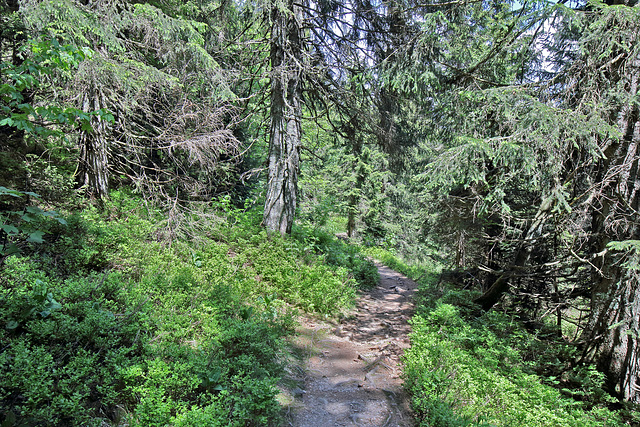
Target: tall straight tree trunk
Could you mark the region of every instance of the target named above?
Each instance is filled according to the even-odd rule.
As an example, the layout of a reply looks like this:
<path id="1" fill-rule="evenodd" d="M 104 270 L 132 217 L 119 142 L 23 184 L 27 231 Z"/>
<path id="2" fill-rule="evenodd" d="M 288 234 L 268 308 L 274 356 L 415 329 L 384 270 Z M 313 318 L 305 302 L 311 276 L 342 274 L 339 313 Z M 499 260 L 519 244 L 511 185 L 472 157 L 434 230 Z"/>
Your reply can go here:
<path id="1" fill-rule="evenodd" d="M 94 116 L 91 121 L 92 131 L 83 131 L 79 140 L 81 151 L 80 156 L 79 175 L 77 178 L 78 183 L 86 187 L 89 194 L 99 199 L 107 198 L 108 194 L 108 147 L 106 139 L 106 123 L 98 116 Z M 104 107 L 103 97 L 101 91 L 94 86 L 85 93 L 83 103 L 83 111 L 87 113 L 98 110 Z"/>
<path id="2" fill-rule="evenodd" d="M 301 112 L 303 48 L 303 40 L 300 27 L 302 16 L 300 9 L 292 0 L 287 0 L 285 8 L 274 5 L 271 14 L 272 27 L 270 47 L 272 73 L 271 80 L 271 95 L 269 160 L 268 185 L 263 220 L 263 224 L 269 232 L 278 232 L 283 235 L 290 233 L 295 214 L 297 198 L 297 186 L 299 167 L 299 152 L 301 137 Z"/>
<path id="3" fill-rule="evenodd" d="M 362 188 L 366 179 L 366 169 L 365 160 L 363 157 L 363 145 L 362 136 L 357 133 L 357 123 L 351 121 L 346 130 L 348 136 L 348 140 L 351 145 L 351 152 L 353 159 L 354 180 L 353 185 L 347 192 L 348 213 L 347 228 L 347 233 L 350 238 L 355 236 L 356 231 L 356 224 L 359 211 L 359 206 L 362 195 Z"/>
<path id="4" fill-rule="evenodd" d="M 363 162 L 363 161 L 359 154 L 354 161 L 355 172 L 356 174 L 354 186 L 349 192 L 348 199 L 348 214 L 347 229 L 348 237 L 354 237 L 356 233 L 356 225 L 359 212 L 359 206 L 362 196 L 362 188 L 366 179 Z"/>
<path id="5" fill-rule="evenodd" d="M 587 349 L 594 353 L 588 356 L 587 360 L 595 360 L 599 369 L 606 374 L 606 385 L 609 390 L 625 400 L 635 403 L 640 403 L 640 285 L 638 275 L 631 272 L 625 272 L 619 266 L 607 265 L 603 271 L 604 277 L 594 285 L 591 306 L 591 314 L 587 339 L 589 345 Z M 603 260 L 608 263 L 614 263 L 610 256 L 604 256 Z"/>
<path id="6" fill-rule="evenodd" d="M 593 261 L 593 282 L 590 317 L 584 336 L 586 344 L 585 359 L 596 361 L 599 368 L 605 373 L 608 388 L 627 401 L 640 404 L 640 276 L 639 272 L 624 267 L 620 254 L 607 249 L 607 244 L 613 241 L 640 240 L 640 222 L 637 214 L 640 209 L 640 106 L 636 103 L 624 103 L 616 119 L 622 136 L 618 140 L 609 142 L 603 151 L 604 155 L 599 168 L 599 179 L 602 183 L 598 203 L 593 205 L 592 220 L 592 251 L 596 256 Z M 640 57 L 636 57 L 627 64 L 624 76 L 625 86 L 631 99 L 640 95 Z"/>

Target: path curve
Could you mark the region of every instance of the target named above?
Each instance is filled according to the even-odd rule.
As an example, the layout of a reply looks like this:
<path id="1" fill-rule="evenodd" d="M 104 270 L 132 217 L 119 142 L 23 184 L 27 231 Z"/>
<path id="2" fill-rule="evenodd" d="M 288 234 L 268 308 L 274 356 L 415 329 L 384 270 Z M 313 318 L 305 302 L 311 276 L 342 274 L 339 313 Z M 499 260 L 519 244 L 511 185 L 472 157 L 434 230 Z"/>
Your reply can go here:
<path id="1" fill-rule="evenodd" d="M 408 321 L 414 313 L 413 297 L 418 285 L 408 278 L 377 262 L 376 263 L 381 279 L 378 285 L 369 291 L 361 293 L 351 316 L 334 325 L 318 321 L 302 320 L 297 332 L 295 345 L 304 351 L 308 358 L 303 365 L 290 371 L 297 384 L 288 391 L 291 399 L 288 406 L 287 424 L 296 427 L 355 426 L 402 427 L 413 425 L 407 396 L 402 387 L 400 357 L 409 344 L 408 334 L 411 330 Z"/>

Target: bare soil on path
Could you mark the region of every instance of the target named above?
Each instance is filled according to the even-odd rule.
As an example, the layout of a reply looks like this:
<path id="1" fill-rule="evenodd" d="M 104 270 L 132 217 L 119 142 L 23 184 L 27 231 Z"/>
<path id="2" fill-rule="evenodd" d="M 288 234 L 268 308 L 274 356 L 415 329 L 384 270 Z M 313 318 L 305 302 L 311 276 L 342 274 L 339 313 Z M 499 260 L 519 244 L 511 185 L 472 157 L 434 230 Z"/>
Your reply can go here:
<path id="1" fill-rule="evenodd" d="M 409 347 L 408 334 L 410 330 L 408 322 L 414 311 L 413 297 L 417 288 L 415 282 L 381 264 L 376 262 L 381 279 L 376 287 L 359 295 L 355 311 L 348 317 L 336 324 L 302 318 L 294 345 L 305 357 L 300 364 L 289 366 L 289 387 L 284 391 L 287 409 L 286 422 L 293 427 L 365 426 L 393 427 L 413 425 L 408 398 L 402 386 L 400 359 L 404 349 Z"/>

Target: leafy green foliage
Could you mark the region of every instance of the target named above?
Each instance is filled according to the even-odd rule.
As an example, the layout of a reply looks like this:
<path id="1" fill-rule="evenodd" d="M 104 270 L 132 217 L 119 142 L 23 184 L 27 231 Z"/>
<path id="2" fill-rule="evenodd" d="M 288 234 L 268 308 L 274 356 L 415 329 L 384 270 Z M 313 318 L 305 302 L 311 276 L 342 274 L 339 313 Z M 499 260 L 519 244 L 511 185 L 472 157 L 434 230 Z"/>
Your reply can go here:
<path id="1" fill-rule="evenodd" d="M 452 289 L 449 284 L 438 282 L 440 264 L 432 260 L 425 263 L 408 263 L 384 249 L 368 248 L 367 253 L 420 282 L 416 316 L 412 320 L 411 348 L 405 353 L 405 384 L 420 426 L 508 426 L 512 425 L 551 426 L 578 426 L 625 425 L 619 415 L 605 408 L 615 399 L 603 392 L 602 376 L 591 366 L 577 366 L 569 370 L 565 361 L 571 358 L 575 347 L 562 341 L 555 333 L 545 336 L 528 332 L 514 316 L 494 311 L 484 313 L 468 303 L 473 299 L 473 291 Z M 549 367 L 555 363 L 563 364 L 557 371 Z M 556 377 L 553 372 L 564 372 Z"/>
<path id="2" fill-rule="evenodd" d="M 306 252 L 304 247 L 295 241 L 276 238 L 266 239 L 266 234 L 262 236 L 262 243 L 256 246 L 234 246 L 233 250 L 237 251 L 237 259 L 233 260 L 244 267 L 242 275 L 246 278 L 245 291 L 249 293 L 259 292 L 268 295 L 274 294 L 287 301 L 307 311 L 329 315 L 336 314 L 335 309 L 339 307 L 347 307 L 353 299 L 355 294 L 355 282 L 348 275 L 348 271 L 343 268 L 331 268 L 314 260 L 315 257 Z M 303 259 L 302 263 L 295 259 Z"/>
<path id="3" fill-rule="evenodd" d="M 318 28 L 312 67 L 303 73 L 324 89 L 318 92 L 306 81 L 307 106 L 303 116 L 320 118 L 305 124 L 301 187 L 301 216 L 314 225 L 295 228 L 292 239 L 269 237 L 259 228 L 261 214 L 248 203 L 239 209 L 227 197 L 209 205 L 212 194 L 248 195 L 242 170 L 258 171 L 265 158 L 268 48 L 268 20 L 260 18 L 270 5 L 211 1 L 89 2 L 62 0 L 21 2 L 21 11 L 3 16 L 0 98 L 0 130 L 6 141 L 0 153 L 0 257 L 0 402 L 9 424 L 269 425 L 277 422 L 276 388 L 282 335 L 291 332 L 295 309 L 333 317 L 351 305 L 358 288 L 372 287 L 379 280 L 371 256 L 421 282 L 413 348 L 407 355 L 407 382 L 423 425 L 594 425 L 618 421 L 601 407 L 614 401 L 603 390 L 605 377 L 590 364 L 575 365 L 576 347 L 545 330 L 532 337 L 512 317 L 498 313 L 482 314 L 467 302 L 478 294 L 449 288 L 436 280 L 439 267 L 425 237 L 444 243 L 441 252 L 455 252 L 458 267 L 478 263 L 495 272 L 509 266 L 518 241 L 545 206 L 541 225 L 527 242 L 537 242 L 526 263 L 543 270 L 518 268 L 519 281 L 557 306 L 554 297 L 593 283 L 599 258 L 636 280 L 640 245 L 622 232 L 595 250 L 588 228 L 597 223 L 599 212 L 613 212 L 603 233 L 636 219 L 622 198 L 593 192 L 635 188 L 632 183 L 596 184 L 611 172 L 597 165 L 615 158 L 602 152 L 621 138 L 616 117 L 637 117 L 624 109 L 637 109 L 636 82 L 638 8 L 590 1 L 588 13 L 571 13 L 564 5 L 539 1 L 516 4 L 484 1 L 426 6 L 410 2 L 388 15 L 354 5 L 354 38 L 363 31 L 394 53 L 373 51 L 364 65 L 361 44 L 349 59 L 348 44 L 339 45 L 335 29 Z M 129 182 L 171 206 L 169 216 L 154 210 L 129 191 L 117 191 L 100 209 L 88 207 L 63 217 L 45 203 L 65 199 L 82 180 L 81 148 L 91 151 L 98 133 L 103 164 L 113 184 Z M 333 237 L 344 228 L 339 215 L 350 216 L 368 247 L 365 251 Z M 548 42 L 565 28 L 586 33 L 555 51 Z M 379 138 L 389 153 L 409 141 L 416 144 L 401 158 L 390 158 L 373 142 Z M 425 263 L 407 265 L 382 248 L 400 250 Z M 339 54 L 353 70 L 327 67 L 321 62 Z M 347 10 L 335 2 L 317 22 L 336 22 L 332 13 Z M 578 65 L 551 79 L 550 61 L 560 69 L 565 61 Z M 624 322 L 616 320 L 597 332 L 617 331 Z M 383 87 L 397 108 L 384 108 Z M 396 26 L 391 38 L 375 32 Z M 605 208 L 619 198 L 624 210 Z M 337 85 L 344 89 L 330 95 L 324 90 Z M 515 298 L 517 309 L 529 309 Z M 371 62 L 384 57 L 381 68 Z"/>
<path id="4" fill-rule="evenodd" d="M 199 192 L 207 199 L 234 186 L 237 165 L 242 158 L 240 144 L 229 127 L 237 112 L 231 102 L 235 97 L 226 72 L 221 69 L 213 44 L 218 27 L 211 15 L 217 15 L 215 2 L 182 4 L 177 2 L 138 2 L 114 1 L 107 4 L 88 4 L 73 0 L 56 1 L 35 1 L 22 5 L 19 16 L 28 35 L 42 35 L 55 41 L 61 60 L 54 56 L 37 92 L 28 87 L 23 95 L 32 98 L 27 102 L 36 110 L 46 108 L 36 122 L 51 121 L 50 131 L 65 132 L 68 141 L 66 154 L 55 153 L 75 163 L 69 169 L 77 183 L 86 184 L 85 191 L 105 197 L 109 183 L 116 184 L 121 180 L 136 179 L 139 189 L 146 189 L 148 196 L 185 191 L 192 196 Z M 23 113 L 16 110 L 13 118 L 8 117 L 7 124 L 17 123 Z M 39 56 L 43 51 L 32 52 L 23 65 Z M 157 179 L 158 171 L 173 177 Z M 14 59 L 13 67 L 21 67 L 20 62 Z M 53 158 L 56 167 L 61 158 Z M 14 85 L 17 92 L 22 88 Z"/>
<path id="5" fill-rule="evenodd" d="M 295 239 L 270 238 L 254 224 L 259 215 L 229 207 L 217 213 L 226 220 L 210 223 L 210 232 L 218 240 L 202 237 L 191 242 L 162 240 L 163 214 L 144 207 L 128 192 L 114 192 L 101 211 L 90 207 L 67 218 L 67 225 L 57 229 L 39 250 L 5 259 L 0 282 L 0 338 L 5 345 L 0 355 L 0 402 L 18 423 L 38 424 L 97 425 L 110 419 L 135 425 L 197 425 L 196 420 L 204 420 L 211 425 L 256 426 L 276 425 L 280 413 L 276 384 L 282 369 L 279 358 L 283 348 L 281 337 L 293 329 L 292 306 L 330 316 L 351 305 L 357 287 L 346 268 L 324 265 L 318 255 Z"/>
<path id="6" fill-rule="evenodd" d="M 361 288 L 368 289 L 378 284 L 380 278 L 376 267 L 373 262 L 362 253 L 360 247 L 348 243 L 337 238 L 333 235 L 318 228 L 310 228 L 302 226 L 295 228 L 292 237 L 302 244 L 305 251 L 309 251 L 321 255 L 321 260 L 328 265 L 346 268 Z"/>
<path id="7" fill-rule="evenodd" d="M 7 260 L 3 270 L 5 277 L 2 283 L 0 299 L 2 303 L 0 318 L 4 326 L 3 340 L 8 346 L 1 356 L 2 381 L 0 388 L 4 407 L 20 419 L 29 423 L 49 422 L 74 424 L 95 423 L 95 415 L 86 410 L 97 397 L 106 405 L 117 395 L 117 378 L 113 376 L 118 367 L 128 362 L 130 355 L 134 361 L 137 353 L 132 347 L 137 328 L 132 327 L 130 322 L 136 319 L 136 314 L 115 316 L 126 311 L 127 298 L 122 289 L 122 278 L 116 275 L 101 277 L 97 276 L 68 280 L 63 283 L 48 278 L 27 258 L 14 257 Z M 18 395 L 25 395 L 26 399 L 18 399 Z M 15 360 L 22 360 L 17 366 Z"/>
<path id="8" fill-rule="evenodd" d="M 107 121 L 113 121 L 113 117 L 110 113 L 103 109 L 97 111 L 85 112 L 79 109 L 54 105 L 36 106 L 25 99 L 25 92 L 34 92 L 43 84 L 43 77 L 54 72 L 69 72 L 78 66 L 92 52 L 87 48 L 79 49 L 71 45 L 60 45 L 56 39 L 32 41 L 23 48 L 23 59 L 18 66 L 8 62 L 0 62 L 0 71 L 5 79 L 0 85 L 0 126 L 8 126 L 27 133 L 44 137 L 49 136 L 64 137 L 64 130 L 60 126 L 71 128 L 77 127 L 85 131 L 91 131 L 91 116 L 98 116 Z"/>
<path id="9" fill-rule="evenodd" d="M 640 270 L 640 240 L 627 240 L 625 241 L 613 241 L 608 243 L 607 248 L 611 250 L 618 251 L 622 252 L 624 255 L 623 260 L 623 266 L 628 269 L 633 270 Z"/>
<path id="10" fill-rule="evenodd" d="M 618 416 L 601 407 L 585 409 L 582 403 L 562 396 L 557 389 L 542 384 L 537 376 L 530 374 L 527 366 L 523 365 L 519 348 L 528 340 L 526 333 L 513 321 L 496 313 L 488 313 L 473 323 L 468 323 L 461 318 L 457 308 L 447 304 L 439 304 L 434 310 L 413 319 L 412 347 L 406 354 L 406 374 L 408 388 L 413 396 L 414 408 L 420 415 L 422 425 L 472 425 L 486 423 L 490 425 L 581 426 L 623 425 Z M 470 424 L 459 424 L 442 421 L 443 413 L 453 418 L 466 420 Z"/>
<path id="11" fill-rule="evenodd" d="M 56 211 L 45 211 L 36 205 L 30 205 L 18 210 L 0 210 L 0 256 L 5 256 L 17 253 L 20 251 L 19 243 L 23 242 L 30 243 L 44 243 L 43 238 L 51 224 L 47 224 L 47 219 L 53 219 L 63 226 L 67 224 L 66 220 L 59 215 Z M 39 195 L 32 192 L 24 192 L 0 186 L 0 201 L 4 201 L 9 197 L 16 199 L 29 198 L 41 199 Z"/>

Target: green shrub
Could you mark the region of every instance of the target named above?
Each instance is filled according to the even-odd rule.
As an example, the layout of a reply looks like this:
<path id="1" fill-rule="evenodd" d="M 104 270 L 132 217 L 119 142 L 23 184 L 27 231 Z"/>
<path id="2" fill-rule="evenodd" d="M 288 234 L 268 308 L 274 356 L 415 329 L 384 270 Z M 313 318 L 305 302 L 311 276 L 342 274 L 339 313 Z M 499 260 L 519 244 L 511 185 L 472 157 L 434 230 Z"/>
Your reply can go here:
<path id="1" fill-rule="evenodd" d="M 306 249 L 295 240 L 274 237 L 269 240 L 265 239 L 256 245 L 245 241 L 235 246 L 236 256 L 232 259 L 241 273 L 237 279 L 244 292 L 251 295 L 276 295 L 288 303 L 309 312 L 314 312 L 327 315 L 336 315 L 353 304 L 355 296 L 356 285 L 346 269 L 327 266 L 317 261 L 310 261 Z"/>
<path id="2" fill-rule="evenodd" d="M 441 425 L 445 426 L 474 425 L 485 423 L 498 426 L 522 425 L 531 426 L 610 426 L 623 425 L 617 415 L 599 408 L 588 410 L 579 402 L 565 397 L 556 389 L 543 384 L 538 376 L 527 373 L 518 346 L 526 346 L 526 333 L 513 320 L 501 313 L 489 312 L 471 324 L 459 316 L 459 310 L 453 306 L 442 303 L 425 316 L 417 316 L 413 319 L 412 346 L 405 354 L 405 373 L 407 387 L 412 396 L 413 407 L 424 426 Z"/>
<path id="3" fill-rule="evenodd" d="M 98 402 L 106 407 L 116 398 L 118 381 L 114 373 L 118 365 L 130 363 L 135 352 L 131 347 L 137 330 L 132 324 L 136 316 L 116 318 L 116 313 L 125 313 L 128 302 L 120 290 L 123 284 L 119 275 L 95 275 L 58 282 L 46 277 L 34 262 L 27 258 L 8 258 L 3 270 L 4 278 L 1 289 L 0 320 L 5 327 L 2 341 L 8 344 L 0 355 L 0 378 L 2 406 L 25 422 L 80 425 L 100 422 L 98 415 L 86 409 Z"/>
<path id="4" fill-rule="evenodd" d="M 373 262 L 360 252 L 362 250 L 358 246 L 339 240 L 333 235 L 318 229 L 313 229 L 306 227 L 295 227 L 292 237 L 302 244 L 305 252 L 312 252 L 321 256 L 324 263 L 330 266 L 342 267 L 347 269 L 349 273 L 355 280 L 359 288 L 365 289 L 369 289 L 377 285 L 380 279 L 377 268 Z"/>
<path id="5" fill-rule="evenodd" d="M 351 272 L 344 267 L 324 265 L 317 254 L 296 240 L 269 236 L 255 225 L 257 216 L 247 211 L 228 208 L 222 215 L 228 222 L 213 222 L 206 235 L 194 227 L 192 240 L 165 241 L 167 223 L 162 215 L 125 192 L 114 192 L 101 211 L 92 207 L 68 216 L 68 225 L 50 229 L 50 235 L 37 251 L 6 258 L 0 272 L 0 404 L 10 425 L 100 425 L 111 421 L 141 426 L 188 425 L 203 425 L 263 426 L 277 425 L 280 411 L 275 385 L 281 373 L 282 335 L 293 331 L 292 306 L 331 316 L 352 305 L 357 286 Z"/>
<path id="6" fill-rule="evenodd" d="M 225 399 L 228 398 L 229 393 L 224 390 L 221 394 L 214 398 L 212 398 L 210 404 L 194 405 L 189 409 L 177 415 L 173 420 L 174 427 L 199 427 L 204 426 L 215 427 L 230 426 L 234 425 L 228 417 L 229 410 L 225 404 Z M 241 426 L 240 422 L 236 422 L 236 425 Z"/>
<path id="7" fill-rule="evenodd" d="M 377 268 L 372 260 L 361 258 L 357 258 L 353 263 L 353 268 L 352 266 L 353 274 L 355 279 L 359 284 L 361 288 L 368 289 L 375 287 L 380 281 L 380 276 Z"/>
<path id="8" fill-rule="evenodd" d="M 410 394 L 413 408 L 420 426 L 616 426 L 623 425 L 619 414 L 605 408 L 612 398 L 602 395 L 602 377 L 590 367 L 576 367 L 568 374 L 582 385 L 582 389 L 570 391 L 548 386 L 548 382 L 560 383 L 555 379 L 538 376 L 541 365 L 548 366 L 559 358 L 570 358 L 572 346 L 530 335 L 513 316 L 494 310 L 484 313 L 470 304 L 475 295 L 471 291 L 451 289 L 445 284 L 438 283 L 440 266 L 431 261 L 409 265 L 387 250 L 368 248 L 366 253 L 419 282 L 420 286 L 417 301 L 417 314 L 412 320 L 411 348 L 405 352 L 404 363 L 405 386 Z M 568 396 L 576 393 L 579 401 Z"/>

